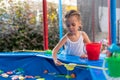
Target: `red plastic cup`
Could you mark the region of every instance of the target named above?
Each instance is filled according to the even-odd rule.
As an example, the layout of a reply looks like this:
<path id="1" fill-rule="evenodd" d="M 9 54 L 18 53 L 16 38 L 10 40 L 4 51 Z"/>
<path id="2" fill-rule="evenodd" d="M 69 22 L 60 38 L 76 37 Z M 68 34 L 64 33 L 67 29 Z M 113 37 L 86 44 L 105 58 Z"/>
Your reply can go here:
<path id="1" fill-rule="evenodd" d="M 100 53 L 101 45 L 100 43 L 90 43 L 86 44 L 86 49 L 88 57 L 88 60 L 98 60 L 99 58 Z"/>

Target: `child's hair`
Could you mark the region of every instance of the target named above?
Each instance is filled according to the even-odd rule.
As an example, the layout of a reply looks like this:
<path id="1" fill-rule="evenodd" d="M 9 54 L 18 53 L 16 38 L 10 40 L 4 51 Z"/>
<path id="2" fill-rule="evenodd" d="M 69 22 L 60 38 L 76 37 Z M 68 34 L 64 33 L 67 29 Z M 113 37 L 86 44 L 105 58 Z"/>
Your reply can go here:
<path id="1" fill-rule="evenodd" d="M 81 16 L 80 13 L 77 11 L 75 10 L 71 10 L 67 12 L 65 16 L 65 23 L 66 21 L 66 20 L 72 16 L 77 16 L 77 20 L 78 18 L 79 22 L 80 20 L 82 25 Z M 82 28 L 82 26 L 80 26 L 80 31 Z"/>

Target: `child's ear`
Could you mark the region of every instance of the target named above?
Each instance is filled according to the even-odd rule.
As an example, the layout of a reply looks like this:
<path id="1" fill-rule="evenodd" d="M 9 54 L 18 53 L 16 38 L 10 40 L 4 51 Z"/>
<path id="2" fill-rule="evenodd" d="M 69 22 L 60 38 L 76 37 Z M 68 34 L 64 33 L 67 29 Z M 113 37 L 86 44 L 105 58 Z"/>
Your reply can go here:
<path id="1" fill-rule="evenodd" d="M 79 26 L 82 26 L 82 22 L 80 20 L 79 22 Z"/>
<path id="2" fill-rule="evenodd" d="M 82 30 L 83 24 L 82 26 L 82 21 L 80 21 L 79 25 Z"/>

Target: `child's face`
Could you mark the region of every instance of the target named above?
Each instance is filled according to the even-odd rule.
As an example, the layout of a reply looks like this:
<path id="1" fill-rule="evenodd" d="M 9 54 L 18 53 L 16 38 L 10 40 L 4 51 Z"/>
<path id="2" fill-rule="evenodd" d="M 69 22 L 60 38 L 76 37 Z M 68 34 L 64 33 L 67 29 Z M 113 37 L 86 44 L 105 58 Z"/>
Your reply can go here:
<path id="1" fill-rule="evenodd" d="M 68 29 L 71 33 L 76 33 L 79 29 L 81 27 L 78 27 L 82 25 L 81 24 L 80 20 L 78 20 L 77 16 L 73 16 L 69 17 L 66 21 L 66 25 Z"/>

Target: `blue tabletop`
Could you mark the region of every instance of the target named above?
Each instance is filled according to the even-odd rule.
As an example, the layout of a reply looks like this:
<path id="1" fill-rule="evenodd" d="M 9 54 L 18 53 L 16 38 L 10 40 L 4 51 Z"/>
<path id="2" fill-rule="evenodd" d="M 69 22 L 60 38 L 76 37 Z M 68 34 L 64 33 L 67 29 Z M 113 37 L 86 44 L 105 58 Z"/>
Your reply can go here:
<path id="1" fill-rule="evenodd" d="M 69 63 L 74 63 L 79 64 L 90 65 L 95 66 L 102 67 L 103 59 L 104 61 L 105 55 L 103 54 L 101 54 L 99 60 L 95 61 L 90 61 L 87 59 L 81 59 L 80 57 L 76 56 L 66 55 L 62 54 L 58 54 L 58 59 L 64 62 Z M 13 57 L 11 56 L 34 56 L 41 57 L 45 58 L 52 59 L 52 55 L 51 54 L 47 54 L 44 52 L 0 52 L 0 56 L 6 57 L 6 56 L 10 57 L 9 56 Z M 90 72 L 92 76 L 92 79 L 95 80 L 106 80 L 105 76 L 104 75 L 102 70 L 91 68 L 89 68 Z"/>

